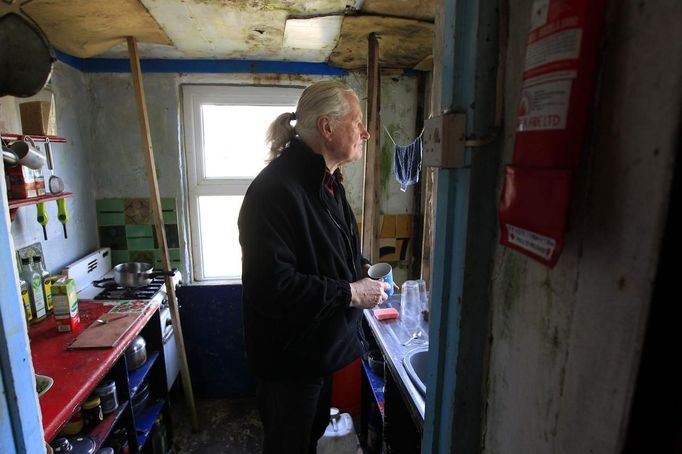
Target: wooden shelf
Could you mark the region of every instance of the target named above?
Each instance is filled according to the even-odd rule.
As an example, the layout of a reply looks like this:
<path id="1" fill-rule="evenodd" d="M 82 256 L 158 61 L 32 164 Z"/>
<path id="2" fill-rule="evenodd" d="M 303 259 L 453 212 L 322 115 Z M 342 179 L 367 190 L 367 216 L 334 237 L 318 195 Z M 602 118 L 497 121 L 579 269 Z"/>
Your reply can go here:
<path id="1" fill-rule="evenodd" d="M 25 137 L 29 137 L 35 142 L 46 142 L 49 140 L 50 143 L 66 143 L 66 139 L 58 136 L 37 135 L 29 134 L 8 134 L 6 133 L 1 135 L 2 139 L 12 141 L 21 140 Z"/>
<path id="2" fill-rule="evenodd" d="M 11 221 L 14 221 L 16 214 L 17 209 L 21 207 L 62 199 L 67 198 L 72 196 L 72 192 L 63 192 L 58 194 L 52 194 L 24 199 L 17 199 L 9 200 L 8 204 L 10 212 L 10 217 Z"/>

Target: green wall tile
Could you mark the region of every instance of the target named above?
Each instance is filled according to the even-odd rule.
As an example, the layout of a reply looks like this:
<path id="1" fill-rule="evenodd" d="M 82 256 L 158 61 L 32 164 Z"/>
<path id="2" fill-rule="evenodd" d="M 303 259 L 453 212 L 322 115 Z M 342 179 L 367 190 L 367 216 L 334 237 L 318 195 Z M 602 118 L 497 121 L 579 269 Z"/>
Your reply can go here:
<path id="1" fill-rule="evenodd" d="M 176 248 L 169 248 L 169 256 L 171 261 L 179 261 L 180 259 L 180 249 Z M 156 248 L 155 253 L 155 259 L 156 261 L 160 261 L 161 255 L 160 250 Z"/>
<path id="2" fill-rule="evenodd" d="M 161 198 L 161 205 L 163 210 L 175 210 L 176 208 L 176 199 L 174 198 Z"/>
<path id="3" fill-rule="evenodd" d="M 163 220 L 165 224 L 177 224 L 177 212 L 174 210 L 169 210 L 163 209 L 162 214 Z"/>
<path id="4" fill-rule="evenodd" d="M 102 210 L 123 212 L 124 208 L 123 199 L 106 198 L 108 199 L 96 199 L 96 207 L 98 211 Z"/>
<path id="5" fill-rule="evenodd" d="M 114 266 L 120 263 L 130 262 L 129 255 L 129 254 L 127 250 L 112 250 L 111 253 L 112 266 Z"/>
<path id="6" fill-rule="evenodd" d="M 154 249 L 154 245 L 153 230 L 151 225 L 126 225 L 126 236 L 129 250 L 147 250 Z"/>
<path id="7" fill-rule="evenodd" d="M 131 250 L 129 252 L 130 260 L 135 262 L 154 263 L 155 259 L 154 258 L 154 250 Z"/>
<path id="8" fill-rule="evenodd" d="M 142 237 L 147 238 L 151 238 L 153 235 L 153 229 L 151 225 L 125 225 L 126 233 L 127 238 L 138 238 Z"/>
<path id="9" fill-rule="evenodd" d="M 100 226 L 98 229 L 100 247 L 109 247 L 113 250 L 124 250 L 128 249 L 125 227 L 126 226 L 121 225 L 117 226 Z"/>
<path id="10" fill-rule="evenodd" d="M 181 269 L 182 262 L 178 261 L 171 261 L 170 264 L 171 269 L 175 268 L 176 269 Z M 158 260 L 154 262 L 154 268 L 157 269 L 162 269 L 163 267 L 160 261 L 161 260 Z"/>
<path id="11" fill-rule="evenodd" d="M 154 249 L 154 242 L 152 238 L 130 238 L 126 241 L 128 242 L 128 246 L 130 250 L 139 250 Z"/>
<path id="12" fill-rule="evenodd" d="M 126 224 L 152 224 L 153 220 L 151 214 L 150 200 L 147 198 L 133 198 L 129 199 L 122 199 L 125 207 L 125 220 Z"/>
<path id="13" fill-rule="evenodd" d="M 97 219 L 98 225 L 102 226 L 123 225 L 125 221 L 123 201 L 120 199 L 98 199 L 96 202 Z"/>
<path id="14" fill-rule="evenodd" d="M 122 199 L 109 198 L 96 200 L 98 227 L 101 247 L 112 247 L 112 264 L 134 261 L 153 263 L 155 267 L 161 268 L 160 254 L 156 240 L 154 223 L 151 214 L 150 198 L 130 198 Z M 180 269 L 182 265 L 179 244 L 178 217 L 175 198 L 161 198 L 161 204 L 171 267 Z"/>

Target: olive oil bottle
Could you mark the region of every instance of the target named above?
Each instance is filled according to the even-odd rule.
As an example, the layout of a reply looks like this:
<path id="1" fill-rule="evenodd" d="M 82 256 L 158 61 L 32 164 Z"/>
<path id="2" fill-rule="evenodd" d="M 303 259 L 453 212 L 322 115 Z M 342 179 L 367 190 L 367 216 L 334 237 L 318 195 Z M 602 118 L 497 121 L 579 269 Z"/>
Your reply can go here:
<path id="1" fill-rule="evenodd" d="M 30 258 L 26 257 L 21 259 L 22 267 L 22 276 L 26 281 L 29 288 L 30 304 L 33 315 L 33 324 L 46 319 L 46 310 L 42 280 L 41 275 L 33 269 Z"/>
<path id="2" fill-rule="evenodd" d="M 29 289 L 27 282 L 20 276 L 19 280 L 20 284 L 21 297 L 27 323 L 30 323 L 33 317 L 33 316 L 30 304 L 30 300 Z"/>
<path id="3" fill-rule="evenodd" d="M 50 274 L 47 270 L 45 264 L 42 260 L 42 256 L 35 256 L 33 259 L 33 265 L 34 271 L 38 272 L 41 276 L 42 283 L 44 295 L 45 299 L 46 311 L 49 314 L 53 312 L 53 304 L 51 290 L 52 282 L 50 279 Z"/>

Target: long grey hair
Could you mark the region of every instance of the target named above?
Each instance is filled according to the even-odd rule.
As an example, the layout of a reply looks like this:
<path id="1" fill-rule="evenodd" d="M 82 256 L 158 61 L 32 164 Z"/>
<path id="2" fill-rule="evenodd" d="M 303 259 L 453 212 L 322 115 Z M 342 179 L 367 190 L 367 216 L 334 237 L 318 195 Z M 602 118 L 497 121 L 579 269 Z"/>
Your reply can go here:
<path id="1" fill-rule="evenodd" d="M 269 161 L 278 157 L 286 146 L 294 137 L 298 136 L 309 145 L 316 141 L 319 135 L 317 124 L 318 118 L 325 115 L 329 117 L 332 124 L 346 115 L 351 109 L 345 94 L 349 93 L 355 95 L 354 91 L 342 82 L 334 80 L 326 80 L 312 84 L 304 90 L 297 104 L 296 112 L 289 112 L 279 115 L 270 125 L 266 134 L 266 142 L 270 148 Z M 297 122 L 295 127 L 290 123 L 295 120 Z"/>

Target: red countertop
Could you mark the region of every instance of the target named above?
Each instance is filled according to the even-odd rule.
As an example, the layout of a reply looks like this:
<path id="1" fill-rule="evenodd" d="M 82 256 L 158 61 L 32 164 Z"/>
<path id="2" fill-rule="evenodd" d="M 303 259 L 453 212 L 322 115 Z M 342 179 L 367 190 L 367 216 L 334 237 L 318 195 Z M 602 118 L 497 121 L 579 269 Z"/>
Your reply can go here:
<path id="1" fill-rule="evenodd" d="M 40 403 L 45 440 L 51 441 L 61 427 L 71 416 L 74 411 L 90 394 L 111 368 L 135 336 L 137 336 L 158 308 L 158 303 L 149 303 L 137 319 L 113 348 L 67 350 L 67 346 L 86 328 L 104 313 L 112 309 L 112 305 L 79 301 L 80 324 L 76 331 L 71 333 L 58 333 L 53 315 L 37 324 L 30 327 L 29 331 L 32 359 L 35 373 L 48 376 L 54 379 L 54 383 L 50 389 L 38 399 Z"/>

